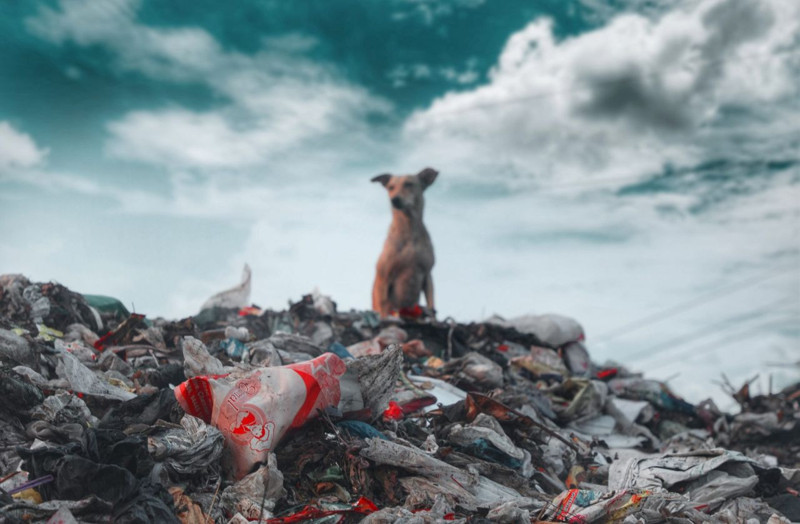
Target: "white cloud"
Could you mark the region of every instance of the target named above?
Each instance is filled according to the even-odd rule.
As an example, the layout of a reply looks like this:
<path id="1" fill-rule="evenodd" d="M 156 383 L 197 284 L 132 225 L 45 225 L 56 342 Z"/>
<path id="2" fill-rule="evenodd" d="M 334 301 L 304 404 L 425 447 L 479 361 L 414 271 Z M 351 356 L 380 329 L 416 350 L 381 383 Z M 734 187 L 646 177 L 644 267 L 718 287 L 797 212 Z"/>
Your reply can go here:
<path id="1" fill-rule="evenodd" d="M 31 168 L 42 163 L 46 157 L 48 150 L 39 148 L 30 136 L 17 130 L 9 123 L 4 121 L 0 121 L 0 174 L 6 174 L 12 170 L 25 169 Z"/>
<path id="2" fill-rule="evenodd" d="M 100 7 L 94 3 L 75 0 L 60 0 L 58 10 L 44 7 L 26 24 L 33 33 L 56 43 L 69 41 L 82 46 L 101 45 L 111 51 L 118 69 L 142 74 L 157 80 L 205 85 L 221 98 L 221 106 L 213 110 L 195 111 L 184 108 L 133 111 L 109 124 L 110 138 L 106 151 L 117 157 L 176 169 L 217 170 L 265 167 L 277 157 L 328 139 L 350 135 L 357 140 L 370 140 L 363 120 L 370 114 L 387 112 L 391 105 L 345 80 L 333 69 L 299 55 L 314 45 L 314 40 L 295 33 L 264 40 L 264 47 L 252 56 L 225 49 L 206 31 L 197 27 L 157 28 L 139 23 L 136 18 L 137 1 L 119 0 Z"/>
<path id="3" fill-rule="evenodd" d="M 417 18 L 427 25 L 431 25 L 436 21 L 442 18 L 452 16 L 460 10 L 477 8 L 484 4 L 487 0 L 399 0 L 395 2 L 396 6 L 396 10 L 392 15 L 395 20 L 402 20 L 411 17 Z"/>
<path id="4" fill-rule="evenodd" d="M 111 154 L 120 158 L 143 161 L 157 165 L 177 167 L 232 168 L 250 167 L 264 161 L 265 149 L 259 146 L 258 133 L 236 131 L 223 116 L 215 112 L 202 114 L 182 109 L 175 109 L 158 112 L 138 111 L 129 113 L 121 119 L 110 124 L 109 129 L 113 137 L 108 149 Z"/>
<path id="5" fill-rule="evenodd" d="M 521 177 L 542 182 L 581 180 L 611 176 L 650 175 L 666 165 L 690 165 L 720 151 L 712 138 L 719 128 L 742 123 L 751 134 L 757 124 L 763 128 L 765 120 L 776 127 L 798 121 L 800 110 L 798 103 L 800 68 L 797 35 L 800 30 L 800 4 L 789 0 L 717 0 L 668 13 L 654 20 L 638 14 L 621 14 L 599 29 L 560 41 L 555 38 L 550 20 L 540 18 L 510 37 L 493 70 L 488 84 L 472 90 L 447 94 L 408 120 L 404 133 L 419 159 L 439 157 L 460 173 L 480 173 L 490 165 L 503 165 Z M 735 114 L 744 112 L 748 118 L 734 122 Z M 780 117 L 771 121 L 767 117 L 775 116 L 779 107 Z"/>
<path id="6" fill-rule="evenodd" d="M 471 59 L 466 62 L 464 67 L 460 69 L 453 66 L 446 66 L 433 69 L 428 65 L 423 63 L 409 64 L 399 64 L 392 68 L 386 75 L 392 82 L 393 87 L 397 88 L 406 86 L 411 81 L 429 81 L 433 79 L 443 79 L 449 82 L 461 85 L 473 84 L 478 80 L 480 76 L 477 70 L 477 60 Z"/>

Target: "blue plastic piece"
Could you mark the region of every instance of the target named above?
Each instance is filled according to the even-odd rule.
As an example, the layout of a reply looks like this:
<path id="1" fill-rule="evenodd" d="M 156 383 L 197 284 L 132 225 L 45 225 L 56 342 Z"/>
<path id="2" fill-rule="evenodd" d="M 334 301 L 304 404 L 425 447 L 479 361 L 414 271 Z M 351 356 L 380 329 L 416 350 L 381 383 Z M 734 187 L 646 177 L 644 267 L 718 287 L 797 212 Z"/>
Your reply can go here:
<path id="1" fill-rule="evenodd" d="M 355 420 L 344 420 L 336 423 L 338 427 L 348 432 L 352 435 L 362 438 L 380 438 L 388 441 L 388 438 L 374 427 L 364 422 Z"/>
<path id="2" fill-rule="evenodd" d="M 232 358 L 240 358 L 244 353 L 246 348 L 244 343 L 237 339 L 230 338 L 220 343 L 225 352 Z"/>
<path id="3" fill-rule="evenodd" d="M 339 357 L 343 359 L 354 359 L 355 357 L 347 350 L 345 346 L 338 342 L 334 342 L 329 345 L 328 351 L 335 354 Z"/>

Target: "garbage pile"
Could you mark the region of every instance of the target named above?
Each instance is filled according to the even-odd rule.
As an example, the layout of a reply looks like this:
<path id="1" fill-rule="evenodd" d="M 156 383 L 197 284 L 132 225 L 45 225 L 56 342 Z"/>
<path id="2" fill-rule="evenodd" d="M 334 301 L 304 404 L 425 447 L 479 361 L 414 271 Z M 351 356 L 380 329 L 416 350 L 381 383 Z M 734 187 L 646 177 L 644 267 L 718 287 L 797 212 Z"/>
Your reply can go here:
<path id="1" fill-rule="evenodd" d="M 332 299 L 314 291 L 284 311 L 263 310 L 249 303 L 250 271 L 247 267 L 241 285 L 213 296 L 196 316 L 174 321 L 132 313 L 114 298 L 79 294 L 55 283 L 34 283 L 19 274 L 0 278 L 0 522 L 181 522 L 185 523 L 402 522 L 576 522 L 800 522 L 800 383 L 771 395 L 751 396 L 747 385 L 731 392 L 742 408 L 736 415 L 721 412 L 710 399 L 693 406 L 659 382 L 615 364 L 598 365 L 590 360 L 582 327 L 570 318 L 550 314 L 466 324 L 435 320 L 418 307 L 411 318 L 380 319 L 371 311 L 339 312 Z"/>

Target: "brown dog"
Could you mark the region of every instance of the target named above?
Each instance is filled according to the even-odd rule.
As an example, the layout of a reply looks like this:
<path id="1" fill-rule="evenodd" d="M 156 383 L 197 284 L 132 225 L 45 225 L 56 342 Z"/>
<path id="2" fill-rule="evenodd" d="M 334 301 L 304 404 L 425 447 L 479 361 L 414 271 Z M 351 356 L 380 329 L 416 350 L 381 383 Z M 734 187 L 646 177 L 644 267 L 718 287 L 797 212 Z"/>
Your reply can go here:
<path id="1" fill-rule="evenodd" d="M 416 175 L 396 176 L 384 174 L 372 178 L 372 182 L 379 182 L 388 190 L 392 209 L 392 222 L 381 254 L 377 263 L 372 298 L 372 308 L 383 317 L 397 313 L 402 309 L 412 308 L 418 304 L 420 293 L 424 291 L 427 307 L 434 312 L 433 287 L 431 272 L 434 262 L 434 255 L 432 243 L 422 220 L 424 205 L 423 193 L 436 179 L 438 172 L 431 168 L 426 168 Z"/>

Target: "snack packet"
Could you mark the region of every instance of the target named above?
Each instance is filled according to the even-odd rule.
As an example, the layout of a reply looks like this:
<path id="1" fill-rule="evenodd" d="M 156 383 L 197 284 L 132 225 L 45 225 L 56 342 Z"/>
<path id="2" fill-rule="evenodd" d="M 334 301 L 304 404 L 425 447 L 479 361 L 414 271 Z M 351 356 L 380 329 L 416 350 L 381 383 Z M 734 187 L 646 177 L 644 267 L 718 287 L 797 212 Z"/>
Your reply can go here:
<path id="1" fill-rule="evenodd" d="M 230 374 L 193 377 L 175 388 L 175 396 L 186 412 L 216 426 L 225 437 L 227 449 L 233 460 L 234 477 L 238 479 L 246 475 L 256 463 L 265 461 L 287 431 L 300 426 L 326 408 L 336 407 L 343 411 L 351 411 L 363 408 L 363 401 L 356 377 L 347 372 L 345 362 L 333 353 L 326 353 L 314 359 L 286 366 L 260 368 L 249 372 L 234 371 Z"/>

